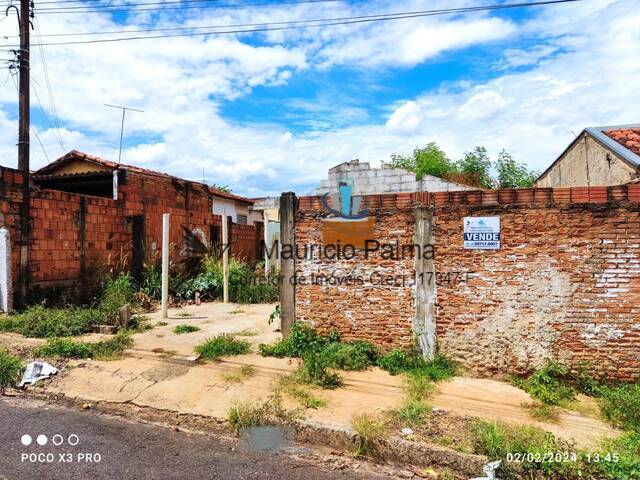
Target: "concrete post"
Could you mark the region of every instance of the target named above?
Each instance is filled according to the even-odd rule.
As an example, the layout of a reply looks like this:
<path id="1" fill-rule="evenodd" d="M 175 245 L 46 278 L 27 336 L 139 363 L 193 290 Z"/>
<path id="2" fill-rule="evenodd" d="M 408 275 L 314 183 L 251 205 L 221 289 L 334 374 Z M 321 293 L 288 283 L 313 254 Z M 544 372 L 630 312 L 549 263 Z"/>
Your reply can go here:
<path id="1" fill-rule="evenodd" d="M 12 311 L 13 301 L 11 261 L 11 248 L 10 235 L 8 229 L 4 227 L 0 227 L 0 310 L 6 313 L 10 313 Z"/>
<path id="2" fill-rule="evenodd" d="M 267 210 L 265 209 L 263 212 L 263 222 L 264 226 L 263 230 L 264 244 L 265 246 L 264 259 L 265 276 L 268 280 L 270 271 L 270 262 L 269 253 L 270 249 L 269 240 L 269 219 Z"/>
<path id="3" fill-rule="evenodd" d="M 434 246 L 433 225 L 433 213 L 429 208 L 420 207 L 415 210 L 414 244 L 420 246 L 421 251 L 415 253 L 416 284 L 414 292 L 414 309 L 413 329 L 416 340 L 417 347 L 426 358 L 433 359 L 436 352 L 436 317 L 435 313 L 436 293 L 436 285 L 433 255 L 425 254 L 424 246 Z"/>
<path id="4" fill-rule="evenodd" d="M 295 276 L 296 266 L 294 253 L 291 258 L 280 258 L 281 268 L 280 292 L 281 314 L 281 329 L 282 333 L 285 337 L 290 333 L 292 325 L 295 321 Z M 281 195 L 280 206 L 280 236 L 281 248 L 286 245 L 290 245 L 292 249 L 291 251 L 295 253 L 295 225 L 297 209 L 297 199 L 294 192 L 288 192 Z"/>
<path id="5" fill-rule="evenodd" d="M 223 299 L 224 303 L 229 303 L 229 257 L 230 253 L 229 230 L 229 226 L 228 217 L 225 213 L 222 217 L 222 225 L 223 269 Z"/>
<path id="6" fill-rule="evenodd" d="M 170 224 L 170 214 L 163 214 L 163 226 L 162 249 L 162 318 L 164 319 L 168 317 L 168 297 L 169 275 L 169 246 Z"/>

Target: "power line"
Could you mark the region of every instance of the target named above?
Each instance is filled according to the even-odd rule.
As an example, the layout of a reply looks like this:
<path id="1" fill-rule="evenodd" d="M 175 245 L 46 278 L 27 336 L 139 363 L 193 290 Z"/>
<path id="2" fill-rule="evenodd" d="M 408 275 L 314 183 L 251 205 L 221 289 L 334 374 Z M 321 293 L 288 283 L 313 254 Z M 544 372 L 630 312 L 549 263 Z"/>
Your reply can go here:
<path id="1" fill-rule="evenodd" d="M 85 44 L 106 43 L 150 39 L 231 34 L 286 30 L 332 26 L 415 18 L 473 12 L 501 10 L 578 2 L 582 0 L 547 0 L 543 1 L 513 4 L 467 7 L 448 9 L 415 11 L 370 15 L 308 20 L 296 20 L 285 22 L 273 22 L 250 24 L 242 24 L 238 27 L 233 25 L 201 27 L 176 27 L 190 30 L 208 28 L 235 28 L 230 30 L 206 32 L 196 32 L 160 35 L 137 36 L 103 39 L 31 44 L 41 46 L 52 46 Z M 104 32 L 88 32 L 84 35 L 96 35 Z M 147 29 L 150 30 L 164 31 L 168 29 Z M 117 33 L 129 33 L 125 30 Z"/>
<path id="2" fill-rule="evenodd" d="M 159 5 L 173 4 L 182 4 L 185 2 L 165 2 L 143 3 L 132 3 L 120 6 L 105 5 L 93 6 L 57 7 L 53 7 L 38 9 L 38 14 L 51 14 L 58 13 L 65 14 L 119 12 L 130 12 L 176 10 L 191 9 L 226 8 L 234 9 L 246 7 L 253 7 L 304 4 L 325 3 L 343 2 L 345 0 L 279 0 L 271 2 L 259 2 L 232 4 L 226 4 L 184 5 L 164 7 Z M 146 5 L 158 5 L 157 7 L 131 8 Z M 208 0 L 185 0 L 188 1 L 200 2 Z"/>
<path id="3" fill-rule="evenodd" d="M 142 29 L 133 29 L 95 32 L 72 32 L 45 34 L 39 35 L 42 37 L 56 37 L 79 36 L 102 35 L 157 32 L 172 31 L 185 31 L 220 28 L 239 28 L 286 25 L 340 21 L 346 21 L 362 19 L 384 19 L 401 15 L 412 15 L 429 16 L 439 14 L 443 14 L 466 13 L 483 10 L 494 10 L 538 5 L 542 5 L 550 3 L 564 3 L 556 1 L 554 2 L 537 2 L 524 4 L 496 5 L 465 7 L 443 9 L 393 13 L 336 17 L 330 18 L 308 19 L 254 23 L 229 24 L 221 25 L 198 26 L 184 27 L 173 27 Z M 217 32 L 203 32 L 201 34 L 214 34 Z M 579 0 L 566 0 L 569 1 L 581 1 Z"/>
<path id="4" fill-rule="evenodd" d="M 65 152 L 65 147 L 60 132 L 61 128 L 60 127 L 59 118 L 52 87 L 49 76 L 47 63 L 43 47 L 41 45 L 39 48 L 42 62 L 43 64 L 44 75 L 53 117 L 56 127 L 54 135 L 55 135 L 60 145 L 63 155 Z M 40 34 L 39 24 L 36 20 L 35 27 L 36 35 L 40 43 L 42 42 Z"/>
<path id="5" fill-rule="evenodd" d="M 31 125 L 30 127 L 36 138 L 48 163 L 50 163 L 50 160 L 45 148 L 37 132 L 33 126 Z M 13 74 L 11 77 L 13 81 L 16 88 L 16 90 L 19 94 L 19 89 L 18 84 Z M 45 118 L 47 118 L 45 112 Z M 42 105 L 40 104 L 41 108 L 42 108 Z M 37 98 L 37 94 L 36 92 L 36 96 Z M 40 103 L 39 100 L 37 101 Z M 34 91 L 35 93 L 35 88 Z"/>

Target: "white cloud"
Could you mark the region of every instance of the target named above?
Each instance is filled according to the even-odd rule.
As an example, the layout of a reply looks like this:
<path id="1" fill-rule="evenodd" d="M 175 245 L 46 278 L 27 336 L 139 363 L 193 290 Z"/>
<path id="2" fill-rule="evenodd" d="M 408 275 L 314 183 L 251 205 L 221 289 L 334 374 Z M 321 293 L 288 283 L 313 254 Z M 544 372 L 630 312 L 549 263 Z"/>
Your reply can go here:
<path id="1" fill-rule="evenodd" d="M 640 18 L 633 0 L 590 1 L 541 9 L 542 15 L 517 27 L 508 21 L 484 15 L 391 22 L 384 24 L 264 34 L 260 46 L 250 45 L 244 37 L 181 38 L 84 46 L 46 47 L 46 54 L 58 111 L 66 127 L 59 132 L 67 146 L 115 159 L 121 118 L 118 111 L 104 107 L 104 103 L 126 104 L 146 111 L 128 114 L 124 133 L 128 139 L 139 139 L 138 146 L 124 150 L 123 160 L 199 181 L 203 168 L 208 181 L 231 185 L 237 192 L 257 195 L 292 190 L 307 192 L 325 175 L 328 167 L 353 158 L 375 162 L 394 152 L 405 152 L 434 140 L 453 158 L 481 143 L 494 153 L 504 147 L 539 170 L 546 167 L 582 127 L 597 124 L 638 122 L 640 109 L 635 79 L 640 78 Z M 501 76 L 481 83 L 472 76 L 381 108 L 389 111 L 388 118 L 374 123 L 358 105 L 342 105 L 334 98 L 323 99 L 303 132 L 284 124 L 237 124 L 222 118 L 219 105 L 249 94 L 255 87 L 285 85 L 301 71 L 335 65 L 369 69 L 372 78 L 387 68 L 410 67 L 459 48 L 490 43 L 492 49 L 504 48 L 504 64 L 529 68 L 517 73 L 500 70 Z M 289 18 L 316 18 L 328 7 L 330 16 L 350 13 L 349 6 L 311 7 L 244 11 L 239 14 L 188 20 L 202 24 L 281 20 Z M 12 81 L 0 85 L 0 152 L 4 164 L 15 165 L 16 95 Z M 50 32 L 119 29 L 104 18 L 49 15 L 40 19 L 41 30 Z M 31 69 L 40 95 L 46 104 L 46 92 L 37 48 Z M 53 130 L 42 130 L 39 135 L 52 157 L 62 152 Z M 14 35 L 15 18 L 0 23 L 0 35 Z M 46 163 L 35 141 L 32 148 L 34 168 Z M 524 37 L 541 45 L 527 50 L 518 46 Z M 283 117 L 293 107 L 284 100 Z M 450 3 L 434 1 L 433 8 Z"/>

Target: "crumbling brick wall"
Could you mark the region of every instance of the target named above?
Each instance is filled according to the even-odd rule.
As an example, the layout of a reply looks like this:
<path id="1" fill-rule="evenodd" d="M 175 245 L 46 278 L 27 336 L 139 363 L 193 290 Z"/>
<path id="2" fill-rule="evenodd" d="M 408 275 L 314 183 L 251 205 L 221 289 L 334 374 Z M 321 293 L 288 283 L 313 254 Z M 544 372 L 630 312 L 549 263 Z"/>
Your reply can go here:
<path id="1" fill-rule="evenodd" d="M 640 185 L 607 187 L 428 193 L 368 196 L 365 202 L 375 221 L 374 239 L 405 243 L 412 241 L 415 205 L 427 205 L 434 213 L 433 233 L 435 240 L 434 277 L 437 298 L 436 317 L 438 348 L 480 374 L 530 371 L 547 358 L 557 358 L 576 365 L 583 362 L 597 367 L 599 372 L 625 380 L 640 377 Z M 373 254 L 367 261 L 360 256 L 354 261 L 297 260 L 297 274 L 359 270 L 367 279 L 373 271 L 410 281 L 376 288 L 369 283 L 349 285 L 323 285 L 297 284 L 296 289 L 296 318 L 315 324 L 322 331 L 337 330 L 347 338 L 370 339 L 384 348 L 409 346 L 413 343 L 412 320 L 415 309 L 413 295 L 415 271 L 413 261 L 390 261 Z M 500 216 L 502 246 L 496 251 L 464 250 L 463 245 L 463 220 L 464 216 Z M 297 243 L 322 242 L 321 218 L 325 215 L 318 197 L 300 198 L 296 234 Z"/>
<path id="2" fill-rule="evenodd" d="M 144 217 L 144 250 L 146 263 L 159 260 L 161 250 L 163 213 L 171 213 L 170 237 L 175 261 L 184 254 L 184 228 L 192 231 L 207 243 L 211 241 L 211 226 L 221 226 L 221 217 L 212 213 L 212 199 L 207 189 L 200 184 L 163 177 L 128 172 L 121 180 L 117 199 L 89 196 L 33 187 L 31 205 L 32 223 L 29 262 L 30 285 L 33 292 L 54 290 L 73 296 L 86 294 L 96 287 L 108 271 L 131 268 L 133 243 L 132 232 L 132 218 L 138 216 Z M 20 214 L 22 175 L 16 170 L 2 167 L 0 171 L 0 207 L 13 242 L 12 257 L 13 281 L 17 283 L 19 263 Z M 231 231 L 233 255 L 251 262 L 258 260 L 256 236 L 260 234 L 255 226 L 233 224 Z"/>

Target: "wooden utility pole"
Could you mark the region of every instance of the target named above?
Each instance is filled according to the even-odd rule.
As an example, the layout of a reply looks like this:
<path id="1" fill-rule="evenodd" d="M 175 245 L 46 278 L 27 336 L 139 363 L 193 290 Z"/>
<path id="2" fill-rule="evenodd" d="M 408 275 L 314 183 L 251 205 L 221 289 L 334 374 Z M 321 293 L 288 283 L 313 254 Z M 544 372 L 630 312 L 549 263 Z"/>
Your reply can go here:
<path id="1" fill-rule="evenodd" d="M 19 125 L 18 148 L 18 168 L 21 172 L 23 177 L 21 216 L 20 251 L 19 299 L 22 306 L 25 304 L 28 291 L 28 260 L 31 222 L 30 215 L 30 50 L 30 22 L 31 18 L 30 5 L 30 0 L 20 0 L 19 30 L 20 34 L 19 69 Z"/>

